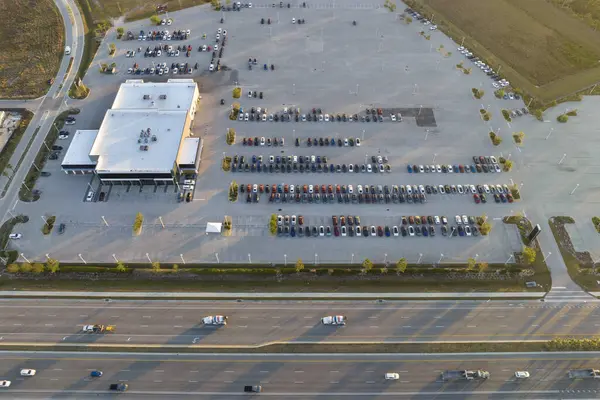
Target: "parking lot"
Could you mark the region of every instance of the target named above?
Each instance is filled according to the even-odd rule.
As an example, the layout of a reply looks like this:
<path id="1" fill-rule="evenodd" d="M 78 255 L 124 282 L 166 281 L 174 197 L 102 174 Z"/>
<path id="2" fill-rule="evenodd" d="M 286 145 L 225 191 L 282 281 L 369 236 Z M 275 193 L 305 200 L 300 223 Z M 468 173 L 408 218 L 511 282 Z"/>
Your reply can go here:
<path id="1" fill-rule="evenodd" d="M 502 225 L 500 217 L 523 210 L 538 216 L 557 211 L 558 205 L 594 200 L 582 181 L 579 191 L 590 194 L 582 199 L 568 196 L 571 189 L 549 190 L 548 160 L 563 154 L 544 139 L 551 124 L 541 124 L 529 116 L 519 116 L 507 127 L 499 109 L 523 108 L 522 100 L 493 98 L 490 78 L 479 68 L 467 75 L 454 66 L 465 57 L 458 52 L 448 57 L 436 50 L 442 43 L 447 49 L 459 47 L 436 30 L 429 41 L 420 36 L 421 24 L 406 25 L 381 5 L 339 1 L 278 8 L 265 3 L 235 12 L 215 12 L 204 6 L 169 14 L 176 29 L 190 29 L 189 38 L 180 42 L 193 46 L 189 57 L 144 57 L 143 52 L 127 58 L 127 52 L 154 45 L 156 41 L 116 41 L 110 32 L 105 41 L 117 43 L 117 56 L 109 58 L 101 48 L 85 79 L 93 94 L 81 103 L 81 113 L 71 130 L 97 128 L 120 83 L 132 76 L 126 71 L 134 62 L 143 66 L 177 60 L 200 65 L 189 74 L 167 76 L 197 79 L 202 98 L 193 132 L 204 139 L 203 159 L 192 202 L 178 202 L 174 187 L 106 188 L 105 201 L 85 201 L 87 190 L 99 188 L 90 176 L 68 176 L 60 172 L 60 161 L 49 161 L 45 169 L 53 175 L 39 179 L 40 201 L 15 206 L 31 216 L 31 222 L 21 227 L 24 236 L 16 246 L 30 259 L 44 259 L 46 254 L 67 261 L 128 261 L 279 262 L 301 258 L 308 263 L 372 260 L 380 262 L 404 257 L 413 262 L 461 262 L 472 256 L 490 262 L 505 262 L 520 246 L 515 227 Z M 247 203 L 246 193 L 240 193 L 237 203 L 227 201 L 229 182 L 235 179 L 239 185 L 299 185 L 352 187 L 357 197 L 325 202 L 268 201 L 271 194 L 263 193 L 259 202 Z M 401 235 L 402 216 L 447 216 L 450 226 L 456 226 L 455 215 L 478 216 L 486 214 L 493 226 L 491 236 L 445 236 L 434 222 L 435 237 Z M 306 225 L 332 228 L 332 236 L 271 236 L 268 227 L 270 215 L 302 215 Z M 437 172 L 437 166 L 474 166 L 473 156 L 503 156 L 515 160 L 514 172 Z M 495 202 L 491 191 L 485 203 L 473 201 L 479 185 L 500 185 L 524 183 L 521 202 Z M 369 237 L 335 237 L 332 216 L 358 216 L 369 231 Z M 211 54 L 197 51 L 200 45 L 214 44 L 217 28 L 229 31 L 221 64 L 226 70 L 209 72 Z M 246 171 L 225 172 L 220 168 L 223 156 L 263 157 L 261 172 Z M 366 202 L 358 199 L 358 186 L 389 187 L 391 199 Z M 259 107 L 266 112 L 267 121 L 228 119 L 233 101 L 239 102 L 244 114 Z M 393 186 L 418 190 L 423 185 L 426 201 L 393 201 Z M 205 234 L 206 222 L 222 222 L 224 214 L 233 217 L 232 236 Z M 66 223 L 65 234 L 41 235 L 42 215 L 57 215 L 57 221 Z M 292 157 L 289 170 L 269 171 L 270 157 Z M 508 131 L 526 130 L 526 146 L 518 148 L 512 143 Z M 136 212 L 145 214 L 142 235 L 133 237 L 131 228 Z M 269 114 L 283 115 L 285 109 L 298 111 L 299 120 L 269 121 Z M 123 25 L 125 31 L 155 30 L 146 20 Z M 116 75 L 101 74 L 94 66 L 109 62 L 117 63 Z M 371 237 L 369 227 L 390 227 L 390 237 Z M 499 130 L 505 141 L 498 147 L 492 146 L 487 132 Z M 311 171 L 295 172 L 293 157 L 303 157 Z M 566 195 L 562 200 L 536 207 L 533 198 L 543 199 Z M 230 146 L 224 142 L 228 127 L 236 130 L 236 143 Z M 480 119 L 479 108 L 489 109 L 493 117 L 488 123 Z M 483 100 L 473 99 L 472 87 L 486 90 Z M 144 80 L 166 80 L 164 75 L 133 75 Z M 415 167 L 434 165 L 436 172 L 414 172 Z M 232 99 L 232 89 L 237 85 L 243 89 L 240 99 Z M 375 123 L 368 109 L 382 110 Z M 242 143 L 247 138 L 259 139 L 258 146 Z M 247 96 L 249 91 L 263 92 L 263 98 Z M 440 194 L 439 185 L 450 187 L 450 194 Z M 263 137 L 272 139 L 271 146 L 259 145 Z M 249 69 L 247 60 L 257 58 L 257 66 Z M 317 115 L 317 120 L 304 121 L 302 115 Z M 284 139 L 284 145 L 274 146 L 273 138 Z M 330 145 L 314 144 L 327 137 Z M 306 20 L 304 24 L 291 23 L 293 18 Z M 271 19 L 271 24 L 260 24 L 260 18 Z M 437 188 L 438 193 L 428 193 L 426 187 Z M 552 139 L 565 140 L 556 131 Z M 393 226 L 399 227 L 398 237 L 393 235 Z M 274 70 L 260 68 L 274 64 Z"/>

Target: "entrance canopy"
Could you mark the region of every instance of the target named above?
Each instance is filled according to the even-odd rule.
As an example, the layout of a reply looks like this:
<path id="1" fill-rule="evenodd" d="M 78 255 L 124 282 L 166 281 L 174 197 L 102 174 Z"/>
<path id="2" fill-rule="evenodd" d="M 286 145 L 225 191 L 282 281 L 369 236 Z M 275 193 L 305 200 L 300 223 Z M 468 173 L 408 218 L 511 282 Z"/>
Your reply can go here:
<path id="1" fill-rule="evenodd" d="M 206 233 L 221 233 L 222 227 L 222 223 L 214 222 L 208 222 L 206 228 Z"/>

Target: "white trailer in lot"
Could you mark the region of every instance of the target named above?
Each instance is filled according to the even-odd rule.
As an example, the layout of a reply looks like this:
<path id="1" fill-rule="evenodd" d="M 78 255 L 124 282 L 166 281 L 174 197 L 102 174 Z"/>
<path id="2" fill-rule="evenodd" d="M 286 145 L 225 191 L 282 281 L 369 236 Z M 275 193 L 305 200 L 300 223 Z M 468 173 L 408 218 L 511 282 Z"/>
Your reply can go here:
<path id="1" fill-rule="evenodd" d="M 568 372 L 569 378 L 574 379 L 600 379 L 600 370 L 594 369 L 580 369 L 576 370 L 571 370 Z"/>

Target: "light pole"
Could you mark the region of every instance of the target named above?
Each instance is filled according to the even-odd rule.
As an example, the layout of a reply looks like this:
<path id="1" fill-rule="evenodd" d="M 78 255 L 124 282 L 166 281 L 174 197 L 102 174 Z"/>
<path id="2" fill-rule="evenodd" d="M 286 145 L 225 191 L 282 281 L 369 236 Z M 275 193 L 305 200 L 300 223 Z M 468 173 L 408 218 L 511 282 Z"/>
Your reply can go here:
<path id="1" fill-rule="evenodd" d="M 421 104 L 419 108 L 418 116 L 420 116 L 421 111 L 423 107 Z"/>
<path id="2" fill-rule="evenodd" d="M 30 261 L 25 257 L 23 253 L 20 253 L 20 256 L 28 263 L 30 263 Z"/>
<path id="3" fill-rule="evenodd" d="M 45 224 L 47 224 L 47 220 L 45 216 L 41 216 L 41 217 Z"/>
<path id="4" fill-rule="evenodd" d="M 420 264 L 423 254 L 421 253 L 419 253 L 419 257 L 417 263 L 418 264 Z"/>
<path id="5" fill-rule="evenodd" d="M 316 267 L 318 260 L 317 262 L 318 256 L 318 255 L 319 254 L 315 253 L 315 259 L 314 264 Z"/>
<path id="6" fill-rule="evenodd" d="M 442 252 L 440 255 L 439 261 L 438 259 L 438 264 L 440 264 L 444 255 L 443 254 Z"/>
<path id="7" fill-rule="evenodd" d="M 476 262 L 479 256 L 478 254 L 475 254 L 475 257 L 474 259 Z"/>
<path id="8" fill-rule="evenodd" d="M 548 139 L 551 135 L 553 131 L 553 128 L 550 128 L 550 130 L 548 134 L 545 138 L 545 140 L 549 140 Z"/>
<path id="9" fill-rule="evenodd" d="M 575 191 L 576 191 L 579 186 L 579 184 L 576 184 L 576 186 L 574 188 L 570 193 L 570 195 L 573 195 Z"/>
<path id="10" fill-rule="evenodd" d="M 514 256 L 513 254 L 510 254 L 510 256 L 505 263 L 506 266 L 511 260 L 512 258 L 513 260 Z"/>
<path id="11" fill-rule="evenodd" d="M 356 95 L 358 95 L 359 91 L 359 84 L 357 84 L 356 87 Z"/>
<path id="12" fill-rule="evenodd" d="M 152 264 L 152 261 L 149 255 L 149 253 L 146 253 L 146 256 L 150 264 L 151 262 Z"/>
<path id="13" fill-rule="evenodd" d="M 558 163 L 558 165 L 561 165 L 566 157 L 567 155 L 565 152 L 562 157 Z"/>
<path id="14" fill-rule="evenodd" d="M 180 257 L 181 259 L 183 264 L 186 264 L 185 260 L 182 253 L 181 255 L 180 253 Z"/>
<path id="15" fill-rule="evenodd" d="M 295 84 L 293 84 L 293 95 L 295 95 Z"/>
<path id="16" fill-rule="evenodd" d="M 365 130 L 363 128 L 362 135 L 362 140 L 364 141 Z"/>
<path id="17" fill-rule="evenodd" d="M 552 253 L 551 252 L 547 252 L 549 253 L 544 257 L 543 262 L 545 263 L 547 259 Z"/>
<path id="18" fill-rule="evenodd" d="M 115 254 L 112 254 L 112 256 L 115 261 L 115 263 L 119 263 L 119 262 Z"/>
<path id="19" fill-rule="evenodd" d="M 351 256 L 351 264 L 353 264 L 354 257 L 354 253 L 352 253 Z"/>
<path id="20" fill-rule="evenodd" d="M 87 263 L 82 256 L 82 254 L 78 254 L 79 257 L 84 264 L 88 264 Z"/>
<path id="21" fill-rule="evenodd" d="M 159 220 L 161 224 L 163 229 L 165 228 L 165 225 L 163 221 L 161 216 L 159 216 Z"/>
<path id="22" fill-rule="evenodd" d="M 218 265 L 220 262 L 218 253 L 215 253 L 215 255 Z"/>
<path id="23" fill-rule="evenodd" d="M 386 252 L 384 255 L 384 264 L 387 263 L 387 258 L 388 254 Z"/>
<path id="24" fill-rule="evenodd" d="M 430 132 L 429 129 L 426 129 L 426 133 L 425 140 L 427 140 L 429 132 Z"/>
<path id="25" fill-rule="evenodd" d="M 437 155 L 438 154 L 434 153 L 432 161 L 432 163 L 435 163 L 435 160 Z"/>
<path id="26" fill-rule="evenodd" d="M 251 263 L 252 263 L 251 259 L 251 255 L 252 254 L 248 253 L 248 262 Z"/>
<path id="27" fill-rule="evenodd" d="M 104 216 L 101 216 L 101 218 L 105 225 L 108 227 L 109 225 L 106 220 Z"/>
<path id="28" fill-rule="evenodd" d="M 284 254 L 284 266 L 287 266 L 287 256 L 288 255 Z"/>

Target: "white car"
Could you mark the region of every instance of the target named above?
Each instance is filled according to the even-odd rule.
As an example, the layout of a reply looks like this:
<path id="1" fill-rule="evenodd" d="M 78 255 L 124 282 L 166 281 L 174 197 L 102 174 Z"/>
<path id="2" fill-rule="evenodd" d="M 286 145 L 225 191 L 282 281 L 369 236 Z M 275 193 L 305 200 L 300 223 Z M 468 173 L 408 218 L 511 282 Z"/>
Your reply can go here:
<path id="1" fill-rule="evenodd" d="M 393 234 L 393 236 L 398 237 L 399 235 L 399 230 L 397 226 L 393 226 L 392 230 Z"/>
<path id="2" fill-rule="evenodd" d="M 486 194 L 489 194 L 490 193 L 490 189 L 488 185 L 486 183 L 483 187 Z"/>
<path id="3" fill-rule="evenodd" d="M 239 114 L 239 118 L 238 119 L 239 121 L 243 121 L 244 119 L 244 115 L 241 111 Z"/>
<path id="4" fill-rule="evenodd" d="M 367 172 L 370 172 L 368 173 L 372 172 L 372 168 L 371 164 L 367 164 Z"/>
<path id="5" fill-rule="evenodd" d="M 397 120 L 396 115 L 392 113 L 393 114 L 390 114 L 391 121 L 395 122 Z"/>
<path id="6" fill-rule="evenodd" d="M 399 373 L 389 372 L 385 374 L 385 380 L 399 380 Z"/>
<path id="7" fill-rule="evenodd" d="M 409 236 L 414 237 L 415 235 L 415 231 L 413 226 L 409 224 L 408 229 Z"/>
<path id="8" fill-rule="evenodd" d="M 14 240 L 23 238 L 21 233 L 11 233 L 9 236 L 10 239 L 14 239 Z"/>
<path id="9" fill-rule="evenodd" d="M 441 221 L 440 222 L 440 217 L 436 215 L 435 217 L 434 215 L 434 220 L 435 224 L 439 225 Z"/>
<path id="10" fill-rule="evenodd" d="M 252 98 L 253 93 L 252 90 L 249 90 L 248 93 L 248 97 L 251 98 Z"/>
<path id="11" fill-rule="evenodd" d="M 425 194 L 426 193 L 425 189 L 423 185 L 419 185 L 419 191 L 421 194 Z"/>
<path id="12" fill-rule="evenodd" d="M 190 35 L 191 34 L 191 30 L 189 29 L 187 29 L 186 32 L 187 35 Z"/>
<path id="13" fill-rule="evenodd" d="M 67 139 L 70 137 L 67 135 L 59 135 L 58 139 L 63 140 Z"/>
<path id="14" fill-rule="evenodd" d="M 467 236 L 471 236 L 472 234 L 472 233 L 471 229 L 469 225 L 468 225 L 464 227 L 466 235 Z"/>
<path id="15" fill-rule="evenodd" d="M 460 215 L 456 215 L 455 218 L 456 223 L 460 225 L 461 223 L 462 225 L 462 220 Z"/>
<path id="16" fill-rule="evenodd" d="M 346 237 L 347 235 L 347 230 L 346 226 L 341 226 L 341 235 L 342 237 Z"/>
<path id="17" fill-rule="evenodd" d="M 85 200 L 89 202 L 92 201 L 95 193 L 93 192 L 95 191 L 90 191 L 87 196 Z"/>
<path id="18" fill-rule="evenodd" d="M 325 114 L 324 119 L 325 122 L 329 122 L 330 121 L 330 117 L 329 114 Z M 304 121 L 305 117 L 303 114 L 303 119 Z"/>
<path id="19" fill-rule="evenodd" d="M 501 87 L 500 86 L 498 83 L 494 82 L 492 82 L 492 86 L 497 89 Z"/>
<path id="20" fill-rule="evenodd" d="M 361 142 L 360 138 L 356 138 L 355 141 L 355 145 L 356 147 L 360 147 L 361 146 Z"/>
<path id="21" fill-rule="evenodd" d="M 210 316 L 204 317 L 201 322 L 205 325 L 226 325 L 227 323 L 227 316 L 217 315 L 215 316 Z"/>
<path id="22" fill-rule="evenodd" d="M 214 51 L 216 51 L 214 52 L 219 51 L 219 45 L 217 44 L 214 45 Z"/>
<path id="23" fill-rule="evenodd" d="M 309 186 L 308 190 L 309 194 L 313 194 L 314 188 L 314 186 L 313 185 L 309 185 Z"/>
<path id="24" fill-rule="evenodd" d="M 257 184 L 253 184 L 252 192 L 255 193 L 259 192 L 258 191 L 258 186 Z"/>
<path id="25" fill-rule="evenodd" d="M 526 379 L 530 377 L 530 373 L 527 371 L 516 371 L 515 374 L 515 378 L 520 379 Z"/>
<path id="26" fill-rule="evenodd" d="M 477 190 L 475 186 L 474 185 L 470 185 L 470 190 L 472 194 L 476 194 L 477 192 Z"/>
<path id="27" fill-rule="evenodd" d="M 469 223 L 468 217 L 465 215 L 462 216 L 462 221 L 464 225 L 468 225 Z"/>
<path id="28" fill-rule="evenodd" d="M 249 113 L 245 113 L 244 116 L 244 121 L 248 121 L 249 119 Z"/>
<path id="29" fill-rule="evenodd" d="M 262 114 L 261 120 L 263 121 L 267 121 L 267 116 L 266 114 Z"/>
<path id="30" fill-rule="evenodd" d="M 446 193 L 445 189 L 443 185 L 439 185 L 438 188 L 439 193 L 442 194 L 446 194 Z"/>
<path id="31" fill-rule="evenodd" d="M 5 388 L 10 387 L 11 383 L 11 381 L 7 380 L 4 380 L 0 381 L 0 387 Z"/>
<path id="32" fill-rule="evenodd" d="M 327 316 L 322 318 L 321 321 L 323 325 L 346 325 L 347 319 L 345 316 L 338 315 L 336 316 Z"/>
<path id="33" fill-rule="evenodd" d="M 441 173 L 442 171 L 441 165 L 436 165 L 436 172 Z"/>
<path id="34" fill-rule="evenodd" d="M 292 24 L 295 24 L 296 23 L 296 19 L 294 18 L 292 18 Z"/>
<path id="35" fill-rule="evenodd" d="M 496 158 L 494 157 L 496 156 L 490 156 L 490 160 L 491 160 L 493 164 L 498 164 L 498 162 Z"/>
<path id="36" fill-rule="evenodd" d="M 423 173 L 425 172 L 424 167 L 423 165 L 419 165 L 419 173 Z"/>
<path id="37" fill-rule="evenodd" d="M 322 114 L 319 114 L 319 122 L 323 122 L 324 118 Z"/>
<path id="38" fill-rule="evenodd" d="M 34 376 L 36 374 L 36 370 L 34 369 L 21 369 L 20 374 L 22 376 Z"/>
<path id="39" fill-rule="evenodd" d="M 434 25 L 429 28 L 431 30 L 436 30 L 437 29 L 437 25 Z"/>
<path id="40" fill-rule="evenodd" d="M 354 192 L 353 185 L 348 185 L 348 192 L 349 194 L 353 194 Z"/>
<path id="41" fill-rule="evenodd" d="M 266 141 L 265 137 L 261 137 L 260 140 L 260 145 L 263 146 L 265 145 Z"/>

